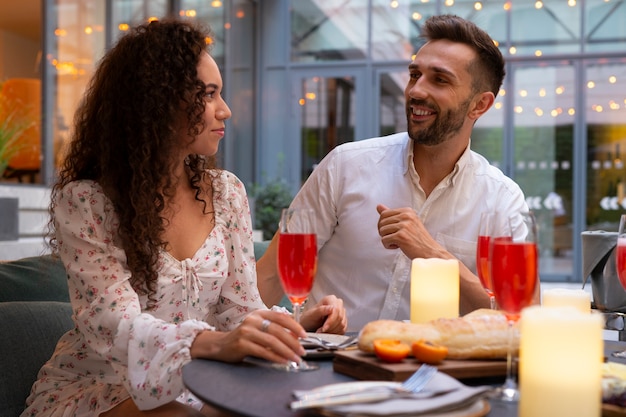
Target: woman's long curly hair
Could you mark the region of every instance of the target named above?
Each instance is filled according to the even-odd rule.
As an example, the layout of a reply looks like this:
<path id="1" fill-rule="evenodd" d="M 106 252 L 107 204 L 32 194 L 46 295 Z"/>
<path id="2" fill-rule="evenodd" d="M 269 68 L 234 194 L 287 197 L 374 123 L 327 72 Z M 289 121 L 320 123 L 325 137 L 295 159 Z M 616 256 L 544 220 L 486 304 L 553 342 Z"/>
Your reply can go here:
<path id="1" fill-rule="evenodd" d="M 174 158 L 180 154 L 182 114 L 186 116 L 187 134 L 191 142 L 205 127 L 203 122 L 205 85 L 197 76 L 197 67 L 201 54 L 206 51 L 211 32 L 183 21 L 165 20 L 138 26 L 122 37 L 100 62 L 75 115 L 73 136 L 57 180 L 52 189 L 48 238 L 52 252 L 58 252 L 58 243 L 55 238 L 53 215 L 57 198 L 64 186 L 75 180 L 93 180 L 100 184 L 113 204 L 119 218 L 118 234 L 132 275 L 130 281 L 134 289 L 142 294 L 148 294 L 151 306 L 156 288 L 158 252 L 168 244 L 161 237 L 167 222 L 163 216 L 166 201 L 174 195 L 174 168 L 182 162 Z M 202 183 L 206 169 L 215 167 L 215 158 L 191 154 L 187 159 L 190 182 L 200 200 Z"/>

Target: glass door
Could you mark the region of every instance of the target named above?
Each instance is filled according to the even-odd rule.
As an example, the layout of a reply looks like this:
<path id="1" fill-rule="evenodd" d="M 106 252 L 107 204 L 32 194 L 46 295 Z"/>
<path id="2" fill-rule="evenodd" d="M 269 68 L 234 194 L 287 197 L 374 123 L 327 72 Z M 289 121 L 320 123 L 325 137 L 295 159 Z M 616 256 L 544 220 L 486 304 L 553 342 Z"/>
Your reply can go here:
<path id="1" fill-rule="evenodd" d="M 364 81 L 360 70 L 348 71 L 325 71 L 320 69 L 313 71 L 299 71 L 293 79 L 292 96 L 295 100 L 296 114 L 291 127 L 293 141 L 288 144 L 288 157 L 286 162 L 290 167 L 289 171 L 298 173 L 300 184 L 306 180 L 316 166 L 333 148 L 344 143 L 366 138 L 365 122 L 367 118 L 364 104 L 365 98 L 364 89 L 360 84 Z"/>
<path id="2" fill-rule="evenodd" d="M 512 177 L 524 191 L 529 208 L 535 212 L 540 232 L 539 246 L 541 255 L 540 268 L 541 279 L 549 281 L 573 281 L 574 271 L 573 259 L 578 237 L 574 227 L 576 215 L 573 203 L 581 191 L 574 186 L 575 169 L 582 169 L 575 163 L 574 146 L 583 133 L 579 130 L 580 110 L 576 105 L 579 99 L 576 68 L 572 62 L 564 61 L 557 64 L 548 62 L 514 68 L 510 90 L 505 92 L 511 102 L 513 113 L 513 145 L 511 152 Z"/>

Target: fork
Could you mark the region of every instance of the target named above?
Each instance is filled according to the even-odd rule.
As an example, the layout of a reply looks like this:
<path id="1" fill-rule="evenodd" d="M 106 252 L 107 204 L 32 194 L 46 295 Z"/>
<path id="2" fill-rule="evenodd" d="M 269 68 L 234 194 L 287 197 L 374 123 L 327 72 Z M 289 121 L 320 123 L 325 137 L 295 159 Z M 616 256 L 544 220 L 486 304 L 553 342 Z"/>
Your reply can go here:
<path id="1" fill-rule="evenodd" d="M 400 385 L 392 385 L 388 384 L 377 386 L 361 387 L 356 387 L 347 385 L 341 388 L 335 388 L 330 392 L 320 389 L 320 391 L 306 395 L 304 398 L 291 402 L 290 407 L 293 410 L 318 407 L 356 403 L 376 402 L 400 396 L 408 396 L 416 394 L 423 390 L 424 388 L 437 371 L 436 367 L 424 364 L 419 369 Z"/>

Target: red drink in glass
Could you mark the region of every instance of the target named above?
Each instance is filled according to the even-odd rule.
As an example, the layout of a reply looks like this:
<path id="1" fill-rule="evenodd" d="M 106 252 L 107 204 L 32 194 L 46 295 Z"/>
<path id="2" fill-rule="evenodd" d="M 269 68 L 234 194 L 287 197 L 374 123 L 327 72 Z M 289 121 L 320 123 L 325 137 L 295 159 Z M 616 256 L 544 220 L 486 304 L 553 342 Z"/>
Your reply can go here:
<path id="1" fill-rule="evenodd" d="M 619 279 L 623 287 L 626 288 L 626 237 L 619 237 L 616 249 L 616 266 Z"/>
<path id="2" fill-rule="evenodd" d="M 492 281 L 490 277 L 489 270 L 489 254 L 490 236 L 478 236 L 476 260 L 477 264 L 477 273 L 482 285 L 485 289 L 489 296 L 493 296 L 492 285 Z"/>
<path id="3" fill-rule="evenodd" d="M 316 234 L 279 233 L 278 254 L 278 262 L 279 274 L 285 293 L 292 303 L 297 304 L 302 304 L 307 298 L 311 290 L 316 272 L 317 262 L 317 255 Z"/>
<path id="4" fill-rule="evenodd" d="M 479 236 L 477 244 L 477 273 L 480 280 L 487 293 L 491 296 L 493 295 L 493 281 L 490 274 L 490 252 L 491 236 Z M 498 237 L 492 239 L 495 241 L 512 241 L 511 237 L 503 236 L 505 237 Z"/>
<path id="5" fill-rule="evenodd" d="M 491 269 L 493 288 L 498 304 L 505 312 L 510 320 L 517 320 L 522 309 L 532 302 L 537 280 L 537 247 L 535 243 L 527 242 L 514 242 L 497 239 L 493 242 Z"/>

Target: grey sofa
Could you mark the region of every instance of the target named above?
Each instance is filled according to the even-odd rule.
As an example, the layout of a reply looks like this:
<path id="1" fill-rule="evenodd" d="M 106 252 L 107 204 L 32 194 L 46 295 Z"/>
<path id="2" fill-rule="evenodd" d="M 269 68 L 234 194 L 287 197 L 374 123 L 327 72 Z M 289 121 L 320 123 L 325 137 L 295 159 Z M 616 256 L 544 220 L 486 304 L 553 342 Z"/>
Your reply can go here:
<path id="1" fill-rule="evenodd" d="M 41 366 L 51 355 L 60 336 L 73 327 L 65 269 L 59 259 L 46 255 L 0 263 L 0 416 L 7 417 L 18 416 L 23 411 L 26 398 Z"/>
<path id="2" fill-rule="evenodd" d="M 60 260 L 48 255 L 44 255 L 12 261 L 0 262 L 0 417 L 18 417 L 24 408 L 25 401 L 41 367 L 53 352 L 59 338 L 73 327 L 71 305 L 70 307 L 66 273 Z M 269 242 L 255 242 L 255 257 L 260 257 L 265 251 Z"/>

